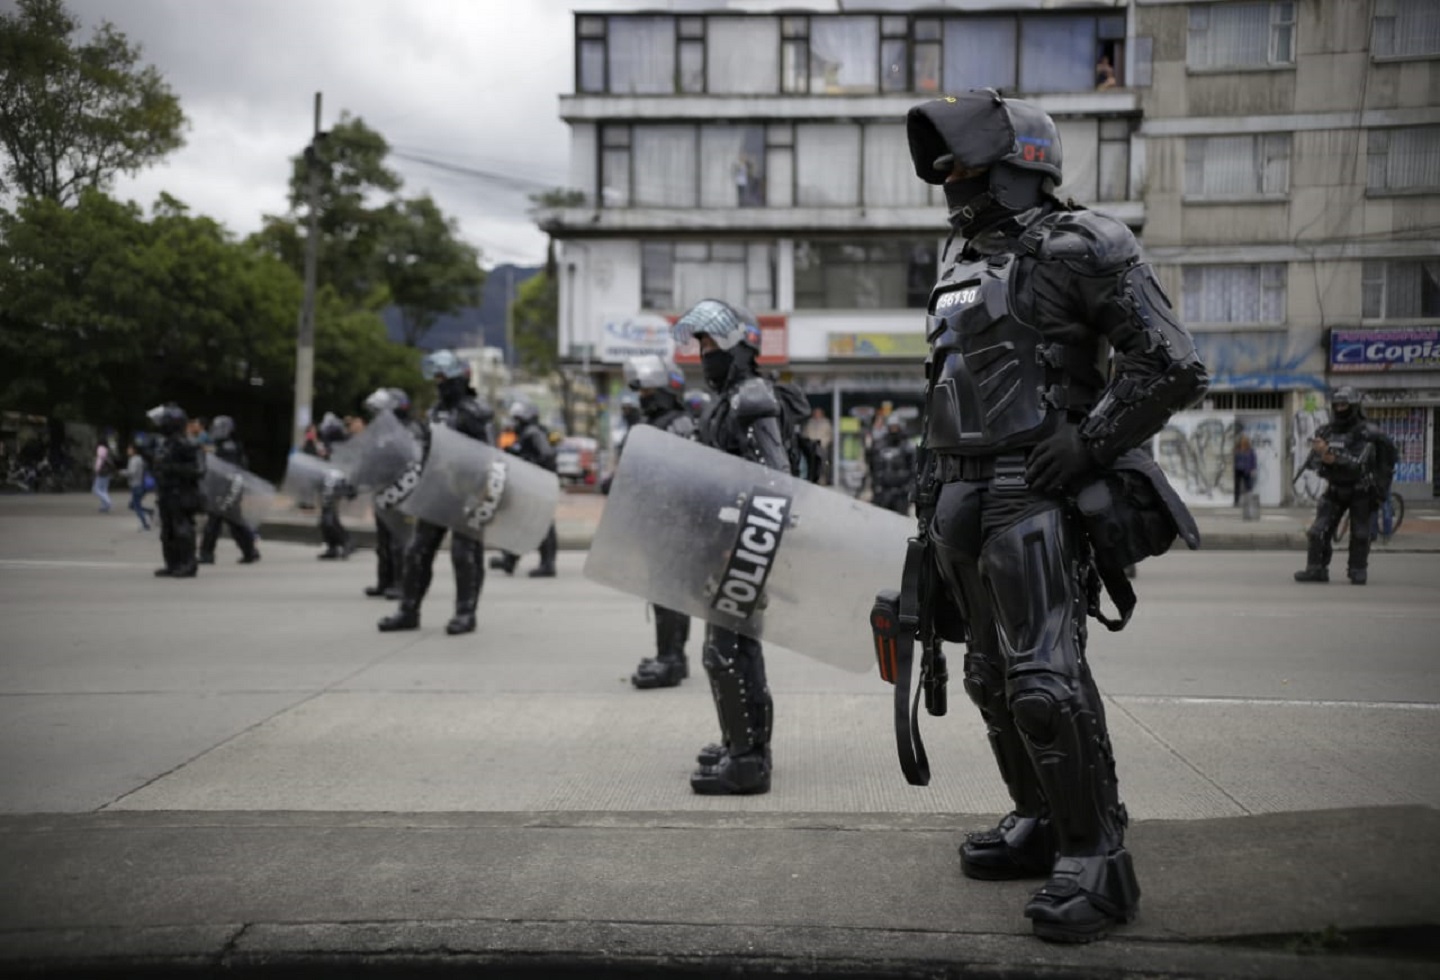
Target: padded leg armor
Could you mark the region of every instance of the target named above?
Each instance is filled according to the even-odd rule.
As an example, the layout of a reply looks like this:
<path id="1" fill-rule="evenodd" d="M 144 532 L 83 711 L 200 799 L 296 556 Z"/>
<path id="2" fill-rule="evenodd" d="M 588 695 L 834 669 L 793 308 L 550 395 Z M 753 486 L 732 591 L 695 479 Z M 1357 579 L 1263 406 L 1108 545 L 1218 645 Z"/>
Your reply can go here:
<path id="1" fill-rule="evenodd" d="M 165 567 L 157 570 L 155 575 L 181 578 L 194 577 L 197 571 L 195 530 L 193 514 L 189 511 L 161 501 L 159 505 L 160 513 L 160 536 Z"/>
<path id="2" fill-rule="evenodd" d="M 222 525 L 222 520 L 218 515 L 208 514 L 201 536 L 198 559 L 198 564 L 214 564 L 214 555 Z"/>
<path id="3" fill-rule="evenodd" d="M 232 538 L 241 552 L 240 563 L 246 564 L 258 561 L 260 556 L 255 544 L 255 535 L 253 529 L 241 522 L 227 522 Z"/>
<path id="4" fill-rule="evenodd" d="M 684 648 L 690 632 L 690 617 L 686 614 L 654 605 L 655 628 L 657 653 L 656 657 L 642 659 L 631 679 L 636 688 L 645 689 L 677 686 L 688 674 L 688 663 Z"/>
<path id="5" fill-rule="evenodd" d="M 1362 585 L 1366 584 L 1368 572 L 1368 557 L 1371 546 L 1371 521 L 1373 506 L 1371 497 L 1364 491 L 1352 492 L 1349 506 L 1350 520 L 1349 548 L 1347 574 L 1351 584 Z"/>
<path id="6" fill-rule="evenodd" d="M 1048 805 L 1025 744 L 1008 706 L 1005 687 L 1006 663 L 1000 645 L 995 618 L 978 566 L 982 538 L 980 516 L 985 489 L 984 483 L 957 483 L 947 486 L 931 533 L 941 577 L 970 624 L 971 636 L 964 659 L 964 686 L 968 695 L 980 711 L 1000 774 L 1015 806 L 993 830 L 968 834 L 960 847 L 962 873 L 971 878 L 989 880 L 1047 877 L 1054 862 L 1055 844 Z"/>
<path id="7" fill-rule="evenodd" d="M 377 573 L 376 584 L 365 588 L 364 595 L 371 597 L 383 597 L 397 584 L 396 575 L 396 544 L 387 524 L 377 516 L 375 520 Z"/>
<path id="8" fill-rule="evenodd" d="M 379 621 L 378 627 L 381 632 L 416 629 L 420 626 L 420 608 L 431 582 L 433 562 L 437 551 L 447 532 L 447 528 L 418 520 L 411 541 L 405 550 L 402 583 L 402 595 L 399 607 L 395 613 Z"/>
<path id="9" fill-rule="evenodd" d="M 508 575 L 512 575 L 518 563 L 519 555 L 506 551 L 502 551 L 500 555 L 495 556 L 490 559 L 488 565 L 489 568 L 503 571 Z"/>
<path id="10" fill-rule="evenodd" d="M 556 558 L 558 550 L 558 540 L 555 525 L 552 523 L 546 536 L 539 547 L 540 565 L 529 573 L 529 577 L 554 577 L 556 573 Z"/>
<path id="11" fill-rule="evenodd" d="M 322 504 L 319 526 L 323 542 L 327 549 L 317 557 L 323 559 L 346 559 L 353 550 L 348 531 L 341 524 L 337 505 L 331 501 Z"/>
<path id="12" fill-rule="evenodd" d="M 1316 516 L 1307 532 L 1307 563 L 1305 569 L 1294 574 L 1295 581 L 1303 582 L 1329 582 L 1329 567 L 1333 554 L 1333 534 L 1348 506 L 1328 490 L 1322 495 L 1317 508 Z M 1368 546 L 1368 532 L 1367 528 L 1367 550 Z"/>
<path id="13" fill-rule="evenodd" d="M 707 627 L 703 659 L 717 708 L 724 750 L 723 754 L 712 764 L 703 763 L 691 776 L 691 788 L 701 795 L 755 794 L 767 792 L 770 786 L 771 759 L 769 746 L 773 723 L 773 703 L 767 686 L 761 643 L 753 639 L 712 625 Z"/>
<path id="14" fill-rule="evenodd" d="M 989 536 L 981 553 L 980 572 L 995 613 L 1000 648 L 1005 660 L 1008 703 L 1049 806 L 1058 855 L 1049 879 L 1024 909 L 1038 936 L 1053 941 L 1084 942 L 1103 937 L 1113 924 L 1132 920 L 1138 908 L 1139 888 L 1123 840 L 1128 818 L 1120 799 L 1102 702 L 1084 656 L 1086 637 L 1086 595 L 1080 583 L 1080 531 L 1057 505 L 1031 512 Z"/>
<path id="15" fill-rule="evenodd" d="M 477 628 L 475 614 L 484 579 L 483 543 L 473 538 L 456 534 L 451 536 L 451 562 L 455 578 L 456 594 L 454 617 L 447 623 L 446 632 L 451 635 L 472 632 Z"/>

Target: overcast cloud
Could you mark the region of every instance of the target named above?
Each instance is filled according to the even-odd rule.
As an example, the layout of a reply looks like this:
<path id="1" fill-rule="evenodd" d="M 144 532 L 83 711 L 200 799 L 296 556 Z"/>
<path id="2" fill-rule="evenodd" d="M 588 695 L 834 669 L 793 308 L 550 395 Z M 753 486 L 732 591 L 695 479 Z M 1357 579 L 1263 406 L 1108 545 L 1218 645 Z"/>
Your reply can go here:
<path id="1" fill-rule="evenodd" d="M 263 214 L 285 212 L 290 159 L 308 143 L 312 129 L 314 92 L 323 92 L 322 126 L 329 128 L 346 109 L 383 134 L 395 150 L 557 187 L 568 182 L 569 128 L 558 118 L 558 95 L 573 89 L 571 0 L 80 0 L 65 0 L 86 25 L 81 36 L 105 18 L 143 48 L 143 60 L 162 71 L 189 120 L 185 146 L 160 165 L 116 182 L 115 193 L 148 207 L 163 189 L 242 236 L 259 229 Z M 485 263 L 544 261 L 545 238 L 526 215 L 527 189 L 392 158 L 408 197 L 428 191 L 461 228 L 462 236 L 482 250 Z M 579 9 L 616 9 L 616 2 L 590 0 Z"/>

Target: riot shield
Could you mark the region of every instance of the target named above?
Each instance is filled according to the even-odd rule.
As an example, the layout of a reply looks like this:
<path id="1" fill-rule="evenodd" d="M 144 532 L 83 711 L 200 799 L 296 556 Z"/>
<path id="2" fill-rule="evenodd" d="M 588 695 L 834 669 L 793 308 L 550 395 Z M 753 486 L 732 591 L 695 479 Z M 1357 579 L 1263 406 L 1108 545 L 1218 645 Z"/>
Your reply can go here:
<path id="1" fill-rule="evenodd" d="M 212 454 L 206 458 L 206 469 L 199 486 L 204 511 L 229 521 L 243 524 L 253 528 L 259 526 L 273 504 L 276 490 L 273 485 L 252 473 Z"/>
<path id="2" fill-rule="evenodd" d="M 292 452 L 287 461 L 286 471 L 280 490 L 300 509 L 313 509 L 332 502 L 345 518 L 356 519 L 363 515 L 366 506 L 357 499 L 357 493 L 344 470 L 330 461 L 304 452 Z"/>
<path id="3" fill-rule="evenodd" d="M 913 521 L 843 494 L 643 425 L 631 431 L 583 571 L 592 580 L 749 636 L 775 643 L 834 666 L 859 672 L 875 668 L 875 658 L 869 616 L 877 591 L 898 588 Z"/>
<path id="4" fill-rule="evenodd" d="M 400 510 L 428 523 L 437 524 L 473 538 L 483 538 L 487 546 L 521 554 L 539 547 L 553 521 L 560 488 L 555 474 L 439 424 L 431 427 L 429 451 L 412 488 L 399 503 Z"/>
<path id="5" fill-rule="evenodd" d="M 358 491 L 365 492 L 378 490 L 392 484 L 410 464 L 420 459 L 421 447 L 407 426 L 389 410 L 378 414 L 361 433 L 335 446 L 329 463 L 345 472 L 350 484 Z"/>

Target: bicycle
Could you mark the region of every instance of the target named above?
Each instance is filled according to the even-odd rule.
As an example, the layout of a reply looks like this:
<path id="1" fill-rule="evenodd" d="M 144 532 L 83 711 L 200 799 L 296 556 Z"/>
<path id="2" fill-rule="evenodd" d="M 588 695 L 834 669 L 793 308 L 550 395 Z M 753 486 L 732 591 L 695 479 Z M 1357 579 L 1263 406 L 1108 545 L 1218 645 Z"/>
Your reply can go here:
<path id="1" fill-rule="evenodd" d="M 1403 496 L 1392 490 L 1383 503 L 1371 512 L 1371 540 L 1388 543 L 1401 526 L 1405 512 L 1405 502 Z M 1343 541 L 1350 529 L 1350 515 L 1348 511 L 1338 523 L 1331 539 L 1336 543 Z"/>

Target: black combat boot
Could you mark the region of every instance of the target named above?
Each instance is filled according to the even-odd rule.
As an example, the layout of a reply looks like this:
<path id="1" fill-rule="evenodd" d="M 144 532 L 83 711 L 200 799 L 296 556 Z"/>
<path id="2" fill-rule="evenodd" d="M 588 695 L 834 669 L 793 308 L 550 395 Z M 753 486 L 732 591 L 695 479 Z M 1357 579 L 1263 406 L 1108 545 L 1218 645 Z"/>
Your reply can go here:
<path id="1" fill-rule="evenodd" d="M 639 689 L 648 689 L 678 686 L 688 675 L 688 662 L 684 656 L 662 655 L 656 658 L 643 658 L 630 678 L 633 686 Z"/>
<path id="2" fill-rule="evenodd" d="M 555 577 L 557 573 L 554 564 L 542 564 L 536 568 L 531 570 L 527 575 L 531 578 Z"/>
<path id="3" fill-rule="evenodd" d="M 388 586 L 377 584 L 373 586 L 367 586 L 364 590 L 364 595 L 368 597 L 385 597 L 389 590 Z"/>
<path id="4" fill-rule="evenodd" d="M 754 749 L 742 755 L 732 755 L 726 751 L 715 765 L 702 765 L 689 777 L 693 792 L 702 795 L 750 795 L 766 793 L 770 789 L 771 761 L 768 747 Z"/>
<path id="5" fill-rule="evenodd" d="M 1031 920 L 1036 937 L 1052 942 L 1085 943 L 1104 938 L 1113 926 L 1134 920 L 1137 912 L 1140 892 L 1129 853 L 1122 846 L 1105 855 L 1082 857 L 1061 857 L 1055 863 L 1049 879 L 1025 906 L 1024 915 Z"/>
<path id="6" fill-rule="evenodd" d="M 1328 583 L 1329 579 L 1329 575 L 1328 568 L 1323 566 L 1309 565 L 1304 569 L 1294 573 L 1294 580 L 1298 582 L 1313 582 Z"/>
<path id="7" fill-rule="evenodd" d="M 244 555 L 238 560 L 237 564 L 247 564 L 256 563 L 261 560 L 261 554 L 257 551 L 253 551 Z"/>
<path id="8" fill-rule="evenodd" d="M 1012 812 L 1002 819 L 995 829 L 969 834 L 959 848 L 962 871 L 967 877 L 979 880 L 1006 880 L 1048 876 L 1054 863 L 1056 850 L 1052 825 L 1048 816 L 1025 817 Z"/>
<path id="9" fill-rule="evenodd" d="M 1348 575 L 1349 580 L 1352 585 L 1366 585 L 1368 574 L 1366 568 L 1349 568 Z"/>
<path id="10" fill-rule="evenodd" d="M 513 556 L 507 553 L 502 554 L 491 557 L 488 562 L 488 568 L 495 570 L 500 570 L 504 572 L 508 575 L 513 575 L 518 560 L 517 556 Z"/>
<path id="11" fill-rule="evenodd" d="M 213 553 L 201 552 L 196 559 L 198 564 L 208 565 L 216 563 Z"/>
<path id="12" fill-rule="evenodd" d="M 467 609 L 457 609 L 454 616 L 449 620 L 445 628 L 446 633 L 450 635 L 457 635 L 472 632 L 476 629 L 476 620 L 474 607 Z"/>
<path id="13" fill-rule="evenodd" d="M 419 629 L 420 621 L 418 604 L 403 602 L 395 613 L 380 620 L 377 625 L 380 632 L 386 632 Z"/>

